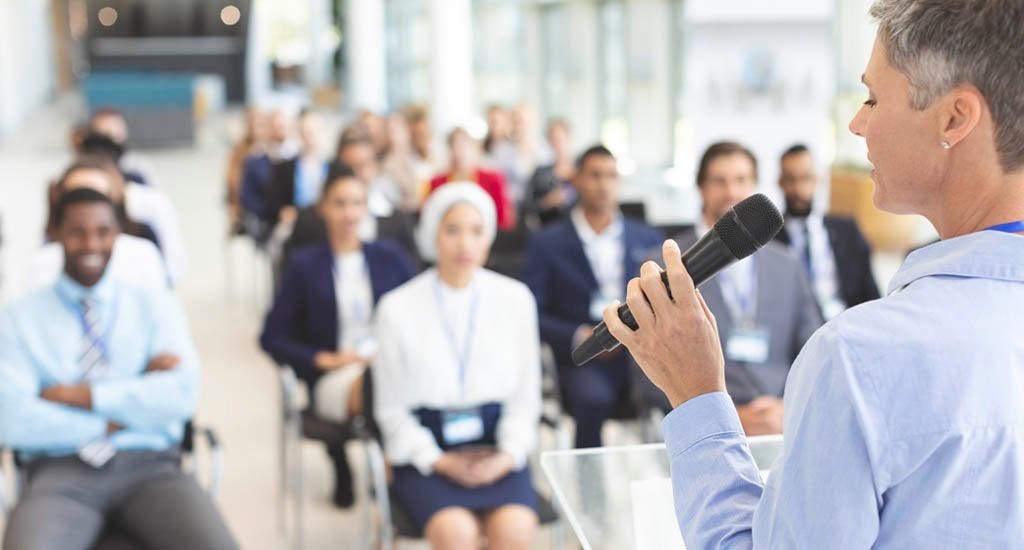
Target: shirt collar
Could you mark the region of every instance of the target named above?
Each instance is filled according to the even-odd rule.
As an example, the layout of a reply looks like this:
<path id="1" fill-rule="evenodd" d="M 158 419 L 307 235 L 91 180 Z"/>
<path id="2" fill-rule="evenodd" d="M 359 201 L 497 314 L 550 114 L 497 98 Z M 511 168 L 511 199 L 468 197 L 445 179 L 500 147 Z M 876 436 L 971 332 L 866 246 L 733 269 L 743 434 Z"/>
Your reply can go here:
<path id="1" fill-rule="evenodd" d="M 573 208 L 570 215 L 571 219 L 580 238 L 585 243 L 589 243 L 599 239 L 617 239 L 622 236 L 624 228 L 621 214 L 616 214 L 611 224 L 603 230 L 600 234 L 596 233 L 584 216 L 581 206 Z"/>
<path id="2" fill-rule="evenodd" d="M 107 270 L 98 283 L 91 287 L 84 287 L 70 278 L 66 273 L 62 272 L 56 284 L 58 292 L 64 296 L 73 300 L 76 304 L 81 302 L 84 298 L 89 298 L 98 303 L 105 303 L 109 301 L 113 294 L 113 287 L 112 278 L 109 274 L 109 265 Z"/>
<path id="3" fill-rule="evenodd" d="M 969 278 L 982 278 L 1007 281 L 1024 282 L 1024 237 L 993 231 L 982 231 L 938 242 L 918 250 L 910 254 L 890 283 L 888 290 L 890 294 L 922 278 L 932 276 L 951 276 Z"/>

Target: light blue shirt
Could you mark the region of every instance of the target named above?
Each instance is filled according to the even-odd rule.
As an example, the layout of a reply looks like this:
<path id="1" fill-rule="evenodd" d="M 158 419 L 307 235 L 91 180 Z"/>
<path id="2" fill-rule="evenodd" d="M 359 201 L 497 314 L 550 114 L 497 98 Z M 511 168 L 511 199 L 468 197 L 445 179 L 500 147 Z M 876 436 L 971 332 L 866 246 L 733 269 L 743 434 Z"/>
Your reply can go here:
<path id="1" fill-rule="evenodd" d="M 893 280 L 887 297 L 847 310 L 814 334 L 792 367 L 785 394 L 785 449 L 763 486 L 732 403 L 724 392 L 706 394 L 684 403 L 665 418 L 664 431 L 671 463 L 677 517 L 688 548 L 843 548 L 1020 548 L 1024 537 L 1024 236 L 985 231 L 937 243 L 911 254 Z"/>
<path id="2" fill-rule="evenodd" d="M 79 447 L 104 437 L 108 420 L 126 427 L 110 439 L 118 449 L 166 450 L 180 444 L 184 422 L 194 414 L 199 386 L 199 364 L 181 307 L 169 292 L 139 287 L 106 277 L 91 289 L 84 288 L 63 274 L 56 285 L 31 293 L 0 312 L 0 445 L 18 450 L 24 455 L 64 456 L 74 454 Z M 73 385 L 81 383 L 81 371 L 77 361 L 83 332 L 79 310 L 73 307 L 88 294 L 96 301 L 98 317 L 108 355 L 109 370 L 91 383 L 93 410 L 89 411 L 58 404 L 40 398 L 40 391 L 54 384 Z M 164 352 L 180 356 L 181 363 L 171 371 L 144 373 L 150 359 Z"/>

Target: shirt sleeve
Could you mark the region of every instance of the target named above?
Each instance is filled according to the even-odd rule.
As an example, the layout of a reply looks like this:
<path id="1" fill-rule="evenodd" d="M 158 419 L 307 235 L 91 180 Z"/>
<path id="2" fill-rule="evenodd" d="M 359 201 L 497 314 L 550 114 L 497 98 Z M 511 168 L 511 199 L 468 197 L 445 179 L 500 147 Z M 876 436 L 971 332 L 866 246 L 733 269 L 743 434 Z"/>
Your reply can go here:
<path id="1" fill-rule="evenodd" d="M 185 421 L 193 415 L 198 400 L 199 380 L 199 360 L 190 335 L 184 313 L 179 303 L 168 293 L 163 293 L 154 302 L 149 351 L 149 358 L 166 353 L 178 356 L 181 362 L 172 370 L 148 373 L 129 378 L 99 380 L 91 386 L 93 410 L 99 414 L 127 427 L 140 428 L 154 428 L 163 427 L 170 423 Z"/>
<path id="2" fill-rule="evenodd" d="M 84 444 L 100 437 L 106 432 L 106 420 L 94 413 L 50 402 L 40 398 L 41 382 L 37 373 L 37 367 L 27 353 L 17 335 L 16 325 L 10 313 L 0 313 L 0 445 L 23 451 L 46 451 L 63 450 L 72 451 Z"/>
<path id="3" fill-rule="evenodd" d="M 389 301 L 385 298 L 378 310 L 375 331 L 379 347 L 373 367 L 375 417 L 381 429 L 386 454 L 390 461 L 399 465 L 412 464 L 422 475 L 430 475 L 433 470 L 433 465 L 442 453 L 430 431 L 423 427 L 412 414 L 404 373 L 405 368 L 404 355 L 401 342 L 403 338 L 393 320 Z"/>
<path id="4" fill-rule="evenodd" d="M 877 537 L 884 475 L 879 457 L 884 429 L 877 417 L 866 411 L 877 411 L 871 379 L 858 371 L 856 362 L 834 332 L 816 334 L 794 366 L 786 396 L 784 452 L 772 467 L 767 485 L 763 485 L 730 398 L 723 392 L 702 395 L 681 405 L 664 419 L 664 432 L 670 458 L 677 519 L 687 547 L 708 549 L 777 548 L 870 548 Z M 811 510 L 828 510 L 828 514 L 807 512 Z"/>
<path id="5" fill-rule="evenodd" d="M 520 375 L 513 393 L 503 404 L 502 416 L 497 431 L 497 439 L 498 447 L 512 456 L 516 469 L 521 469 L 526 465 L 529 455 L 535 448 L 540 412 L 540 360 L 539 337 L 537 323 L 536 306 L 525 287 L 522 299 L 522 317 L 515 320 L 520 328 L 520 344 L 516 346 L 521 352 L 522 362 Z"/>

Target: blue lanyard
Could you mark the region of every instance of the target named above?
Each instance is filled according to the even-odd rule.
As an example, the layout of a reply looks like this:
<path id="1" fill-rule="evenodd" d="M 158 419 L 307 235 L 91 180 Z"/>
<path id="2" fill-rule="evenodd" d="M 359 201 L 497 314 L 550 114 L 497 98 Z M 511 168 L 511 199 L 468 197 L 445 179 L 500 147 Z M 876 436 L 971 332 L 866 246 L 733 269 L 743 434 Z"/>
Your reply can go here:
<path id="1" fill-rule="evenodd" d="M 730 273 L 724 271 L 721 275 L 723 296 L 733 306 L 736 317 L 735 321 L 737 325 L 753 325 L 756 316 L 757 284 L 757 271 L 754 257 L 750 257 L 750 288 L 748 293 L 741 293 Z M 737 265 L 733 269 L 742 267 Z"/>
<path id="2" fill-rule="evenodd" d="M 465 383 L 473 336 L 473 329 L 479 303 L 479 291 L 474 285 L 469 314 L 467 322 L 466 338 L 461 355 L 458 351 L 457 339 L 451 322 L 446 313 L 440 279 L 439 275 L 435 280 L 435 295 L 441 318 L 442 324 L 451 349 L 456 358 L 459 369 L 460 397 L 465 397 Z"/>
<path id="3" fill-rule="evenodd" d="M 1024 220 L 1011 222 L 997 225 L 986 228 L 985 230 L 1009 233 L 1015 233 L 1024 232 Z"/>
<path id="4" fill-rule="evenodd" d="M 362 302 L 354 299 L 352 302 L 350 309 L 352 317 L 368 323 L 370 319 L 370 310 L 373 308 L 364 306 Z M 362 256 L 362 268 L 370 285 L 371 295 L 372 300 L 373 287 L 368 264 L 364 253 Z M 332 263 L 332 273 L 338 283 L 344 284 L 344 280 L 337 260 Z M 340 292 L 336 292 L 336 300 L 343 308 L 345 304 L 341 303 L 341 299 Z M 339 318 L 339 324 L 343 321 Z M 336 284 L 336 288 L 340 285 Z"/>

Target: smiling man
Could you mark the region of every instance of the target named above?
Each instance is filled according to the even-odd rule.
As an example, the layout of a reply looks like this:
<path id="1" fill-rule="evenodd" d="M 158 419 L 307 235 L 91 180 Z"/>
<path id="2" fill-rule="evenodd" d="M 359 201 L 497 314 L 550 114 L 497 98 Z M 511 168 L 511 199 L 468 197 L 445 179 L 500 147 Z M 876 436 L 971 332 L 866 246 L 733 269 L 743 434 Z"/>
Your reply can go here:
<path id="1" fill-rule="evenodd" d="M 676 408 L 665 418 L 664 433 L 670 457 L 678 521 L 688 548 L 843 548 L 1019 548 L 1024 538 L 1024 298 L 1024 61 L 1024 3 L 1019 0 L 881 0 L 871 8 L 880 28 L 864 77 L 870 97 L 850 124 L 850 131 L 865 138 L 874 170 L 876 205 L 888 212 L 924 215 L 944 240 L 912 253 L 890 283 L 888 296 L 843 312 L 814 334 L 792 367 L 785 391 L 784 450 L 763 485 L 726 388 L 717 325 L 681 262 L 678 246 L 667 242 L 663 254 L 672 291 L 670 299 L 656 265 L 648 262 L 629 286 L 626 298 L 640 328 L 633 333 L 617 317 L 614 303 L 603 315 L 609 328 Z"/>
<path id="2" fill-rule="evenodd" d="M 107 268 L 120 229 L 111 199 L 97 191 L 83 188 L 64 193 L 55 209 L 56 236 L 65 250 L 64 272 L 56 284 L 23 297 L 0 314 L 0 446 L 14 449 L 22 460 L 28 481 L 8 522 L 3 545 L 4 550 L 91 549 L 106 528 L 128 537 L 133 547 L 234 549 L 235 545 L 216 509 L 191 476 L 181 471 L 179 450 L 185 421 L 194 413 L 199 386 L 198 363 L 182 310 L 168 292 L 125 283 L 110 275 Z"/>

